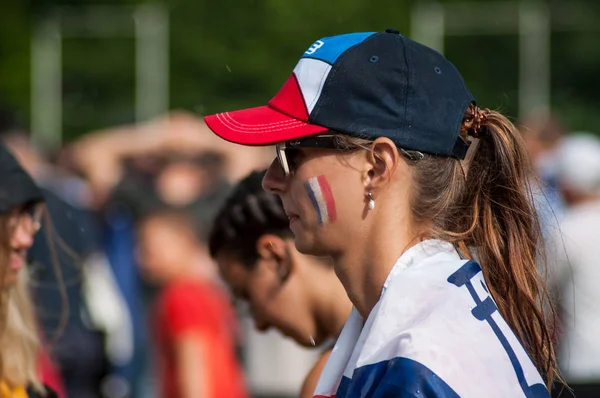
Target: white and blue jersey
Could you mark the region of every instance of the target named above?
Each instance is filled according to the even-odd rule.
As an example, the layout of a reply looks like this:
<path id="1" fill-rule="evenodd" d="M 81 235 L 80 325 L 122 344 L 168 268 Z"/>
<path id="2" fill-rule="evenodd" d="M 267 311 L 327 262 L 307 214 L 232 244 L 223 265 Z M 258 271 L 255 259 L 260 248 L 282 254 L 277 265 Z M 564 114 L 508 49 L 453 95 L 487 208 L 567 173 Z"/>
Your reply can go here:
<path id="1" fill-rule="evenodd" d="M 384 285 L 380 299 L 365 322 L 355 308 L 351 314 L 323 371 L 315 391 L 315 397 L 355 398 L 372 397 L 423 397 L 508 398 L 519 397 L 536 398 L 549 397 L 549 393 L 539 373 L 521 344 L 499 312 L 487 288 L 479 265 L 475 261 L 462 260 L 451 243 L 434 240 L 428 240 L 415 245 L 403 254 L 394 266 Z"/>

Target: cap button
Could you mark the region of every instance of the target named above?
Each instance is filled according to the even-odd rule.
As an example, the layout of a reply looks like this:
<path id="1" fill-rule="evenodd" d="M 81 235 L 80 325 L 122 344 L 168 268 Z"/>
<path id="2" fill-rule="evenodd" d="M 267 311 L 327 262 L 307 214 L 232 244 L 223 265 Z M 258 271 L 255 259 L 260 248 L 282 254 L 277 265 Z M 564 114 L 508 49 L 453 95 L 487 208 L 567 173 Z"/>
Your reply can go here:
<path id="1" fill-rule="evenodd" d="M 400 33 L 400 31 L 396 29 L 392 28 L 389 28 L 385 30 L 386 33 L 397 34 L 399 35 Z"/>

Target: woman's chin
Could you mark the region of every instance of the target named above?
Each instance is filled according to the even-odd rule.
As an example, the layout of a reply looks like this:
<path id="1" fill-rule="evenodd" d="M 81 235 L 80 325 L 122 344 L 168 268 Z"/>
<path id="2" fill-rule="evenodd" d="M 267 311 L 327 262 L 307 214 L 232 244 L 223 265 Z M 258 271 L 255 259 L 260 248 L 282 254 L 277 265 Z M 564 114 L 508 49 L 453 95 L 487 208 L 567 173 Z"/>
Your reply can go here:
<path id="1" fill-rule="evenodd" d="M 294 242 L 297 251 L 303 254 L 308 255 L 320 257 L 326 257 L 330 256 L 332 252 L 330 244 L 323 239 L 322 234 L 317 235 L 313 234 L 304 233 L 302 234 L 295 234 Z"/>
<path id="2" fill-rule="evenodd" d="M 312 255 L 314 251 L 314 240 L 307 237 L 306 234 L 295 234 L 295 238 L 294 241 L 296 249 L 300 253 L 308 255 Z"/>
<path id="3" fill-rule="evenodd" d="M 1 286 L 3 288 L 8 288 L 13 286 L 17 283 L 18 270 L 10 269 L 8 270 L 7 270 L 3 276 L 3 278 Z"/>

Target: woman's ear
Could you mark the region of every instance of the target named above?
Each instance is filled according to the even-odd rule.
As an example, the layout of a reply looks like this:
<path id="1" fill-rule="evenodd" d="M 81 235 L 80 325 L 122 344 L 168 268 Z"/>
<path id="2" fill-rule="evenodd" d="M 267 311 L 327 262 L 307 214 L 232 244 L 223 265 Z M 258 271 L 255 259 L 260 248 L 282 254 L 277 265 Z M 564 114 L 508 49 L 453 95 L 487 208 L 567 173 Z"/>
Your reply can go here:
<path id="1" fill-rule="evenodd" d="M 375 140 L 371 145 L 371 151 L 367 152 L 367 159 L 370 165 L 367 176 L 368 188 L 371 190 L 376 190 L 379 188 L 388 184 L 394 172 L 401 162 L 399 151 L 396 146 L 389 138 L 382 137 Z"/>
<path id="2" fill-rule="evenodd" d="M 281 278 L 287 277 L 291 268 L 291 260 L 287 246 L 286 241 L 277 235 L 267 234 L 260 237 L 257 242 L 256 248 L 259 258 L 266 262 L 269 267 L 273 267 L 273 270 L 278 273 Z"/>

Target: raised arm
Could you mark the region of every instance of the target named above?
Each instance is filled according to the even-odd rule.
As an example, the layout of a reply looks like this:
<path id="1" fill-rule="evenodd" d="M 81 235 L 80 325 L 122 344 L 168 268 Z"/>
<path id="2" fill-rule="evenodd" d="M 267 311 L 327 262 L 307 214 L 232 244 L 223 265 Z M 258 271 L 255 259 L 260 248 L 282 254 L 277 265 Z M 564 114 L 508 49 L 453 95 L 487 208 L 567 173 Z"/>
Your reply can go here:
<path id="1" fill-rule="evenodd" d="M 215 136 L 210 132 L 202 119 L 190 113 L 178 111 L 161 118 L 137 125 L 128 125 L 91 132 L 67 148 L 73 166 L 88 179 L 97 195 L 105 196 L 122 178 L 124 160 L 147 156 L 167 154 L 180 154 L 195 155 L 207 152 L 217 152 L 225 157 L 227 167 L 226 174 L 231 181 L 236 181 L 255 169 L 267 168 L 270 158 L 269 148 L 256 147 L 252 148 L 229 143 Z"/>

